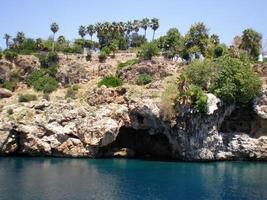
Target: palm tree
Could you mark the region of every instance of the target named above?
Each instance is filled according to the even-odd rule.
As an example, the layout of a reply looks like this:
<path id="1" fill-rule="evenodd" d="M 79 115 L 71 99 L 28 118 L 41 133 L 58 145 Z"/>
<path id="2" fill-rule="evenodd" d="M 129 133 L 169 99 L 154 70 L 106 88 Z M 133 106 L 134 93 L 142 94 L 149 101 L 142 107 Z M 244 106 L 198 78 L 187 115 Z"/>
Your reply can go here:
<path id="1" fill-rule="evenodd" d="M 35 44 L 35 45 L 38 50 L 42 50 L 44 46 L 43 44 L 43 40 L 41 38 L 37 38 Z"/>
<path id="2" fill-rule="evenodd" d="M 148 18 L 144 18 L 141 22 L 141 27 L 144 29 L 145 33 L 144 35 L 146 39 L 146 33 L 147 29 L 149 26 L 149 19 Z"/>
<path id="3" fill-rule="evenodd" d="M 17 41 L 19 47 L 21 47 L 23 44 L 25 40 L 25 34 L 22 32 L 18 32 L 16 37 L 16 41 Z"/>
<path id="4" fill-rule="evenodd" d="M 12 37 L 10 35 L 6 33 L 4 36 L 4 38 L 6 43 L 6 47 L 8 50 L 9 46 L 9 39 Z"/>
<path id="5" fill-rule="evenodd" d="M 126 24 L 126 29 L 127 37 L 133 30 L 133 23 L 130 21 L 129 20 Z"/>
<path id="6" fill-rule="evenodd" d="M 159 27 L 159 20 L 156 18 L 154 18 L 152 19 L 151 20 L 150 26 L 153 30 L 153 41 L 155 36 L 155 32 Z"/>
<path id="7" fill-rule="evenodd" d="M 90 25 L 87 27 L 87 31 L 91 38 L 91 42 L 92 40 L 93 35 L 96 31 L 96 30 L 94 26 L 95 25 Z"/>
<path id="8" fill-rule="evenodd" d="M 103 29 L 103 27 L 102 23 L 98 22 L 99 23 L 96 23 L 95 27 L 95 31 L 96 31 L 98 36 L 102 33 Z"/>
<path id="9" fill-rule="evenodd" d="M 59 27 L 57 23 L 53 22 L 50 27 L 50 29 L 53 33 L 53 40 L 52 51 L 54 51 L 54 46 L 55 46 L 54 42 L 55 38 L 55 34 L 59 29 Z"/>
<path id="10" fill-rule="evenodd" d="M 78 34 L 79 32 L 79 34 L 82 38 L 83 40 L 84 38 L 84 37 L 86 34 L 86 27 L 85 27 L 81 25 L 79 28 Z"/>
<path id="11" fill-rule="evenodd" d="M 124 31 L 125 33 L 126 27 L 126 26 L 124 22 L 119 22 L 118 25 L 118 30 L 121 36 L 122 34 L 123 36 Z"/>
<path id="12" fill-rule="evenodd" d="M 138 20 L 134 20 L 133 23 L 133 30 L 137 33 L 139 31 L 140 27 L 140 21 Z"/>
<path id="13" fill-rule="evenodd" d="M 58 37 L 57 42 L 62 45 L 63 44 L 67 41 L 66 40 L 64 36 L 62 35 Z"/>
<path id="14" fill-rule="evenodd" d="M 108 22 L 104 22 L 103 27 L 103 31 L 105 34 L 109 32 L 110 32 L 111 28 L 111 24 Z"/>

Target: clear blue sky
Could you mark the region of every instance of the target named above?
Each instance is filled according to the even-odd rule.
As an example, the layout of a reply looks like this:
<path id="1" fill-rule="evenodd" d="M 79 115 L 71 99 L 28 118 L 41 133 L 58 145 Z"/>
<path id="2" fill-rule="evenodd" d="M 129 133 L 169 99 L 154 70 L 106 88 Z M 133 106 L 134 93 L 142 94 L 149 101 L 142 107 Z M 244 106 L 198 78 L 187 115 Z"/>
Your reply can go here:
<path id="1" fill-rule="evenodd" d="M 203 21 L 210 29 L 210 33 L 215 33 L 219 35 L 222 42 L 231 44 L 232 38 L 236 35 L 241 35 L 243 29 L 250 27 L 254 29 L 262 34 L 265 39 L 267 36 L 267 0 L 177 0 L 84 0 L 1 0 L 0 5 L 0 47 L 6 47 L 3 38 L 4 33 L 8 33 L 15 37 L 17 31 L 23 31 L 27 37 L 38 38 L 36 37 L 48 38 L 51 33 L 49 28 L 51 23 L 55 21 L 59 24 L 60 28 L 58 35 L 65 35 L 69 41 L 79 36 L 77 32 L 79 26 L 104 21 L 126 21 L 128 20 L 157 17 L 160 21 L 160 27 L 156 34 L 157 37 L 165 33 L 170 28 L 177 27 L 183 35 L 194 22 Z M 148 36 L 152 36 L 150 31 Z"/>

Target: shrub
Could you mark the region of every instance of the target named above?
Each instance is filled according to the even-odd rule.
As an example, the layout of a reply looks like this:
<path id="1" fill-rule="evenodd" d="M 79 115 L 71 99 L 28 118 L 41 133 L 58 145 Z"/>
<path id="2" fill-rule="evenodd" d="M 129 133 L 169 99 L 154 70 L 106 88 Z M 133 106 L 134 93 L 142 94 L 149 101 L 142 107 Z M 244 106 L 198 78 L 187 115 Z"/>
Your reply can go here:
<path id="1" fill-rule="evenodd" d="M 28 102 L 37 100 L 37 99 L 36 95 L 32 94 L 22 94 L 24 95 L 20 95 L 18 101 L 21 102 Z"/>
<path id="2" fill-rule="evenodd" d="M 131 41 L 130 46 L 133 47 L 139 47 L 148 41 L 146 40 L 145 36 L 137 34 L 138 33 L 134 33 L 131 35 L 131 39 L 130 37 Z"/>
<path id="3" fill-rule="evenodd" d="M 48 67 L 56 65 L 58 62 L 59 58 L 56 52 L 49 52 L 46 56 L 42 55 L 39 56 L 39 60 L 41 65 L 41 67 L 45 68 L 49 68 Z"/>
<path id="4" fill-rule="evenodd" d="M 16 52 L 8 50 L 9 51 L 6 51 L 4 52 L 5 56 L 6 59 L 12 62 L 15 60 L 13 59 L 16 59 L 18 55 Z"/>
<path id="5" fill-rule="evenodd" d="M 216 65 L 216 63 L 215 63 L 210 60 L 205 60 L 203 61 L 199 60 L 195 60 L 189 64 L 185 71 L 185 74 L 188 79 L 189 83 L 200 87 L 208 89 L 210 83 L 211 85 L 217 78 L 219 74 L 219 69 Z"/>
<path id="6" fill-rule="evenodd" d="M 2 87 L 7 89 L 11 91 L 15 91 L 16 88 L 18 83 L 18 80 L 12 80 L 5 82 L 1 85 Z"/>
<path id="7" fill-rule="evenodd" d="M 176 112 L 174 106 L 174 100 L 176 99 L 177 93 L 177 87 L 175 84 L 171 84 L 169 85 L 168 85 L 162 94 L 160 102 L 160 114 L 164 121 L 165 120 L 169 120 L 173 119 L 176 115 Z"/>
<path id="8" fill-rule="evenodd" d="M 117 87 L 122 85 L 123 84 L 122 80 L 121 80 L 118 78 L 113 76 L 109 76 L 104 78 L 98 83 L 98 87 L 102 87 L 100 86 L 104 85 L 108 87 Z"/>
<path id="9" fill-rule="evenodd" d="M 86 56 L 86 61 L 91 61 L 92 57 L 92 52 L 90 51 L 89 50 Z"/>
<path id="10" fill-rule="evenodd" d="M 222 44 L 220 45 L 218 45 L 214 50 L 214 54 L 215 58 L 221 57 L 222 56 L 226 54 L 227 54 L 228 50 L 226 45 Z"/>
<path id="11" fill-rule="evenodd" d="M 71 98 L 72 99 L 76 99 L 76 96 L 79 89 L 79 86 L 78 85 L 74 85 L 70 87 L 69 87 L 65 96 L 65 99 Z"/>
<path id="12" fill-rule="evenodd" d="M 4 58 L 3 57 L 3 53 L 1 51 L 0 53 L 0 59 Z"/>
<path id="13" fill-rule="evenodd" d="M 153 56 L 155 56 L 159 55 L 160 51 L 156 43 L 154 42 L 149 42 L 151 43 L 146 43 L 142 45 L 140 51 L 138 53 L 138 57 L 143 60 L 151 60 Z"/>
<path id="14" fill-rule="evenodd" d="M 229 57 L 223 57 L 217 61 L 218 64 L 222 70 L 212 89 L 215 94 L 220 97 L 227 102 L 244 103 L 248 103 L 254 99 L 254 98 L 260 94 L 261 90 L 261 82 L 258 76 L 250 67 L 250 63 L 242 61 L 238 59 Z"/>
<path id="15" fill-rule="evenodd" d="M 106 52 L 102 51 L 100 51 L 100 53 L 98 57 L 99 58 L 99 62 L 103 63 L 104 62 L 106 61 L 107 57 L 107 56 Z"/>
<path id="16" fill-rule="evenodd" d="M 153 78 L 148 74 L 141 74 L 138 76 L 137 83 L 139 85 L 145 85 L 151 82 L 152 82 Z"/>
<path id="17" fill-rule="evenodd" d="M 27 77 L 26 83 L 30 86 L 31 86 L 37 91 L 42 91 L 45 93 L 50 93 L 54 91 L 58 88 L 58 83 L 53 77 L 49 76 L 49 71 L 45 69 L 41 69 L 33 72 Z"/>
<path id="18" fill-rule="evenodd" d="M 14 109 L 9 108 L 7 111 L 8 115 L 12 115 L 14 113 L 13 110 Z"/>
<path id="19" fill-rule="evenodd" d="M 138 59 L 132 59 L 130 60 L 129 60 L 125 62 L 120 63 L 117 65 L 117 69 L 120 70 L 127 66 L 131 66 L 140 62 L 139 61 Z"/>
<path id="20" fill-rule="evenodd" d="M 101 52 L 104 52 L 107 56 L 110 55 L 111 51 L 111 49 L 107 46 L 103 47 L 101 50 Z"/>
<path id="21" fill-rule="evenodd" d="M 208 108 L 207 103 L 208 98 L 207 96 L 201 88 L 197 87 L 193 87 L 192 89 L 191 87 L 191 97 L 193 104 L 192 102 L 193 107 L 196 112 L 205 113 L 207 113 Z"/>

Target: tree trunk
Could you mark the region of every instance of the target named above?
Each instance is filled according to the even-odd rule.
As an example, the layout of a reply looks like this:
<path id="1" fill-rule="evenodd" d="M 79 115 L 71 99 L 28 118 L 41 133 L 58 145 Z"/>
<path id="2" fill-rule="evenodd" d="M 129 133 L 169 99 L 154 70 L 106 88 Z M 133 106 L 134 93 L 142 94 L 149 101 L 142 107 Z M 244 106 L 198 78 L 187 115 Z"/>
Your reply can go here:
<path id="1" fill-rule="evenodd" d="M 55 41 L 54 42 L 55 38 L 55 34 L 54 32 L 53 37 L 52 50 L 54 53 L 54 49 L 55 43 L 54 45 Z"/>
<path id="2" fill-rule="evenodd" d="M 155 29 L 153 32 L 153 37 L 152 42 L 154 40 L 155 34 Z"/>
<path id="3" fill-rule="evenodd" d="M 6 48 L 9 49 L 8 39 L 7 41 L 6 39 Z"/>
<path id="4" fill-rule="evenodd" d="M 146 28 L 145 30 L 145 34 L 144 35 L 146 40 Z"/>

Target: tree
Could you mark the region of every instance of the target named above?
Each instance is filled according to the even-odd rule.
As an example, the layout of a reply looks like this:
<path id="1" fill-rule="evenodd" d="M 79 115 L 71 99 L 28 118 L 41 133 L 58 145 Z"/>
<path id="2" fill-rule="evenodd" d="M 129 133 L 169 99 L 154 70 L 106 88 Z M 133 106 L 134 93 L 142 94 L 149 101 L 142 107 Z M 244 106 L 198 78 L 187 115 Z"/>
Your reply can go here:
<path id="1" fill-rule="evenodd" d="M 159 27 L 159 20 L 156 18 L 154 18 L 152 19 L 151 20 L 150 26 L 153 30 L 153 41 L 155 36 L 155 32 Z"/>
<path id="2" fill-rule="evenodd" d="M 43 40 L 41 38 L 37 38 L 35 42 L 36 49 L 38 50 L 42 50 L 44 47 Z"/>
<path id="3" fill-rule="evenodd" d="M 144 35 L 146 38 L 146 33 L 147 29 L 149 26 L 149 19 L 148 18 L 144 18 L 141 22 L 141 26 L 144 30 L 145 31 Z"/>
<path id="4" fill-rule="evenodd" d="M 91 42 L 92 40 L 92 38 L 94 34 L 96 31 L 95 27 L 93 26 L 95 25 L 90 25 L 87 27 L 87 31 L 91 38 Z"/>
<path id="5" fill-rule="evenodd" d="M 54 51 L 55 41 L 55 35 L 56 33 L 59 29 L 59 27 L 57 23 L 53 22 L 50 27 L 50 29 L 53 33 L 53 40 L 52 51 Z"/>
<path id="6" fill-rule="evenodd" d="M 259 33 L 254 30 L 249 28 L 249 29 L 244 29 L 241 41 L 240 48 L 246 51 L 251 59 L 257 60 L 258 57 L 260 53 L 261 45 L 261 41 L 262 37 Z"/>
<path id="7" fill-rule="evenodd" d="M 4 36 L 4 38 L 6 43 L 6 47 L 8 50 L 9 46 L 9 41 L 11 37 L 10 35 L 6 33 Z"/>
<path id="8" fill-rule="evenodd" d="M 162 51 L 163 51 L 163 55 L 168 58 L 173 58 L 176 54 L 180 54 L 181 50 L 182 52 L 183 42 L 182 37 L 179 31 L 175 28 L 171 28 L 167 33 L 166 36 L 164 36 L 160 37 L 159 42 L 159 46 Z"/>
<path id="9" fill-rule="evenodd" d="M 198 53 L 198 51 L 203 55 L 204 55 L 208 45 L 209 36 L 208 31 L 208 29 L 204 23 L 200 22 L 198 22 L 191 26 L 188 32 L 185 37 L 185 46 L 188 52 L 191 53 Z"/>
<path id="10" fill-rule="evenodd" d="M 62 35 L 58 37 L 57 42 L 62 45 L 63 44 L 67 41 L 66 40 L 64 36 Z"/>
<path id="11" fill-rule="evenodd" d="M 216 46 L 220 44 L 220 40 L 218 35 L 214 34 L 213 33 L 210 37 L 210 41 Z"/>
<path id="12" fill-rule="evenodd" d="M 109 46 L 109 47 L 112 52 L 112 57 L 115 58 L 115 53 L 118 51 L 119 47 L 119 41 L 118 40 L 114 40 Z"/>
<path id="13" fill-rule="evenodd" d="M 139 32 L 140 26 L 140 21 L 138 20 L 134 20 L 133 23 L 133 29 L 137 34 Z"/>
<path id="14" fill-rule="evenodd" d="M 23 47 L 22 46 L 25 40 L 25 34 L 22 32 L 18 32 L 16 37 L 16 41 L 17 41 L 19 47 Z"/>
<path id="15" fill-rule="evenodd" d="M 78 34 L 79 32 L 79 34 L 82 38 L 83 40 L 84 38 L 84 37 L 86 34 L 86 28 L 85 27 L 81 25 L 79 28 Z"/>
<path id="16" fill-rule="evenodd" d="M 146 43 L 142 45 L 139 52 L 138 53 L 138 57 L 143 60 L 151 60 L 153 56 L 155 56 L 159 55 L 160 51 L 160 50 L 155 42 L 149 42 L 151 43 Z"/>
<path id="17" fill-rule="evenodd" d="M 133 23 L 130 21 L 129 20 L 126 24 L 126 33 L 128 37 L 129 35 L 133 30 Z"/>

